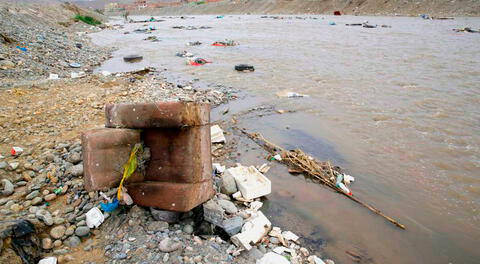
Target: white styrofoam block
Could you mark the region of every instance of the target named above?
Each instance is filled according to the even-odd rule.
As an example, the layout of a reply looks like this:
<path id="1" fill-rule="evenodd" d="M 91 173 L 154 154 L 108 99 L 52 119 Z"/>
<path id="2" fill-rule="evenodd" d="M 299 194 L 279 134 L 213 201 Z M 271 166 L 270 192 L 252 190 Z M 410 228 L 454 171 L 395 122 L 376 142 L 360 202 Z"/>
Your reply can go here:
<path id="1" fill-rule="evenodd" d="M 48 258 L 44 258 L 39 261 L 38 264 L 57 264 L 57 258 L 55 257 L 46 257 Z"/>
<path id="2" fill-rule="evenodd" d="M 267 252 L 262 258 L 257 260 L 256 263 L 257 264 L 290 264 L 291 262 L 289 261 L 284 257 L 276 253 L 272 252 Z"/>
<path id="3" fill-rule="evenodd" d="M 245 250 L 249 250 L 252 248 L 251 243 L 255 244 L 255 243 L 259 242 L 262 238 L 268 234 L 271 228 L 271 223 L 265 216 L 261 211 L 257 211 L 242 227 L 242 232 L 231 237 L 232 242 L 236 245 L 245 249 Z"/>
<path id="4" fill-rule="evenodd" d="M 226 139 L 223 133 L 223 130 L 217 125 L 213 125 L 215 126 L 211 126 L 211 142 L 214 143 L 225 143 L 226 141 Z"/>
<path id="5" fill-rule="evenodd" d="M 105 218 L 103 214 L 97 207 L 92 207 L 86 214 L 86 223 L 89 228 L 95 228 L 99 226 L 104 222 Z"/>
<path id="6" fill-rule="evenodd" d="M 243 166 L 237 166 L 239 167 L 230 168 L 225 171 L 225 174 L 230 174 L 234 178 L 238 188 L 245 199 L 253 199 L 270 194 L 271 192 L 271 181 L 257 170 L 254 166 L 247 167 Z"/>

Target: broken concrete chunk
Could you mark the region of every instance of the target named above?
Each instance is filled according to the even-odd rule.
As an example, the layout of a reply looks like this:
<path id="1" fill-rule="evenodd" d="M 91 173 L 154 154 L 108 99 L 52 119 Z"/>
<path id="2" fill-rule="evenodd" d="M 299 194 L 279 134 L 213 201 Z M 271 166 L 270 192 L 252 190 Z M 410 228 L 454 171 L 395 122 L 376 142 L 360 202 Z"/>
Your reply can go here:
<path id="1" fill-rule="evenodd" d="M 87 131 L 82 134 L 82 138 L 84 175 L 85 190 L 90 191 L 99 190 L 118 186 L 122 176 L 123 166 L 128 160 L 132 149 L 134 145 L 141 142 L 139 130 L 125 129 L 117 129 L 106 128 Z M 136 181 L 141 180 L 141 174 L 137 172 L 130 177 L 129 181 Z"/>
<path id="2" fill-rule="evenodd" d="M 256 198 L 267 195 L 271 193 L 271 181 L 262 174 L 253 166 L 248 167 L 242 166 L 237 166 L 239 167 L 230 168 L 225 171 L 224 175 L 231 175 L 235 179 L 237 187 L 240 191 L 243 197 L 248 200 Z"/>
<path id="3" fill-rule="evenodd" d="M 271 228 L 271 223 L 265 216 L 261 211 L 258 211 L 246 222 L 242 228 L 242 232 L 236 235 L 231 237 L 232 242 L 236 245 L 246 250 L 250 250 L 252 248 L 251 243 L 255 244 L 259 242 L 262 238 L 268 234 Z"/>
<path id="4" fill-rule="evenodd" d="M 214 143 L 225 143 L 226 141 L 226 139 L 223 133 L 223 130 L 217 125 L 213 125 L 215 126 L 211 126 L 211 142 Z"/>
<path id="5" fill-rule="evenodd" d="M 119 104 L 107 104 L 105 108 L 106 114 L 106 127 L 117 128 L 175 128 L 207 125 L 210 121 L 210 105 L 202 103 L 174 102 L 160 102 L 158 103 Z"/>

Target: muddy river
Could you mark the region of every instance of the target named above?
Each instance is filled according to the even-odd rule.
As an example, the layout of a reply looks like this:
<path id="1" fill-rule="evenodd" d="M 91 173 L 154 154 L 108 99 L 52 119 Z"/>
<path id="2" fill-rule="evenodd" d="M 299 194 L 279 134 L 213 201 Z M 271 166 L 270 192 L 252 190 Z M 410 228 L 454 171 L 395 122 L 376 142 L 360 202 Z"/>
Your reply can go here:
<path id="1" fill-rule="evenodd" d="M 228 118 L 217 113 L 227 108 L 234 114 L 254 106 L 269 106 L 296 112 L 279 115 L 251 115 L 240 118 L 238 126 L 260 132 L 273 141 L 289 148 L 299 147 L 319 159 L 329 159 L 357 178 L 351 188 L 355 196 L 369 202 L 406 225 L 407 229 L 403 231 L 347 199 L 321 186 L 310 183 L 303 178 L 289 175 L 282 165 L 275 166 L 266 174 L 274 183 L 266 210 L 274 222 L 286 226 L 305 237 L 320 249 L 320 253 L 340 263 L 353 263 L 345 251 L 349 250 L 362 255 L 362 263 L 480 263 L 480 106 L 480 34 L 452 32 L 453 28 L 465 27 L 480 28 L 480 18 L 458 18 L 454 20 L 423 20 L 419 18 L 387 17 L 317 16 L 306 19 L 274 19 L 257 16 L 226 16 L 220 20 L 212 16 L 197 16 L 191 19 L 167 18 L 163 22 L 145 23 L 157 29 L 150 34 L 131 32 L 145 24 L 128 24 L 121 30 L 108 30 L 92 35 L 94 42 L 101 45 L 111 45 L 119 48 L 113 57 L 98 69 L 114 72 L 137 69 L 146 66 L 154 66 L 186 78 L 198 78 L 205 82 L 228 85 L 241 90 L 241 99 L 219 109 L 212 116 L 217 119 Z M 200 67 L 186 65 L 186 59 L 177 57 L 175 53 L 185 50 L 213 62 Z M 246 151 L 240 156 L 241 163 L 259 165 L 265 161 L 258 151 Z M 371 24 L 386 24 L 392 28 L 374 28 L 348 27 L 344 23 L 360 23 L 366 20 Z M 238 73 L 232 68 L 239 63 L 248 63 L 256 66 L 254 73 Z M 143 61 L 133 64 L 123 63 L 122 56 L 134 53 L 144 55 Z M 209 44 L 230 38 L 241 44 L 233 47 L 214 47 Z M 289 98 L 276 96 L 286 91 L 310 95 L 302 98 Z M 213 28 L 195 30 L 175 29 L 171 26 L 208 26 Z M 185 43 L 199 40 L 203 45 L 190 47 Z M 245 150 L 256 147 L 245 139 Z M 160 42 L 142 40 L 155 35 Z M 337 25 L 328 25 L 333 20 Z"/>

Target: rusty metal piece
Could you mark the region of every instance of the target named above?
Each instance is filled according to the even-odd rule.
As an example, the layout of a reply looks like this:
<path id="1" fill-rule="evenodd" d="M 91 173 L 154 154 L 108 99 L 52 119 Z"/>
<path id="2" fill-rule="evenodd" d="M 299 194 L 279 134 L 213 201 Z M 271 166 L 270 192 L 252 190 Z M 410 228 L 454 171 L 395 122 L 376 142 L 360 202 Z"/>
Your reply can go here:
<path id="1" fill-rule="evenodd" d="M 135 204 L 142 206 L 148 206 L 178 212 L 187 212 L 213 197 L 215 193 L 212 180 L 208 180 L 200 183 L 183 183 L 161 182 L 156 182 L 148 181 L 146 182 L 132 183 L 127 186 L 129 193 Z"/>
<path id="2" fill-rule="evenodd" d="M 151 158 L 145 174 L 145 181 L 152 181 L 186 183 L 195 183 L 204 181 L 212 178 L 211 146 L 209 126 L 201 126 L 199 127 L 193 127 L 185 129 L 178 128 L 158 129 L 145 129 L 142 135 L 145 145 L 151 149 Z"/>
<path id="3" fill-rule="evenodd" d="M 203 103 L 177 102 L 160 102 L 158 103 L 119 104 L 107 104 L 105 108 L 106 116 L 106 127 L 117 128 L 172 128 L 207 125 L 210 120 L 210 105 Z"/>
<path id="4" fill-rule="evenodd" d="M 141 142 L 140 131 L 141 130 L 103 128 L 87 131 L 82 134 L 83 161 L 84 171 L 84 186 L 87 191 L 99 190 L 118 186 L 122 176 L 123 170 L 123 166 L 128 160 L 131 151 L 134 145 Z M 140 181 L 144 180 L 142 174 L 137 171 L 129 179 L 130 182 Z"/>

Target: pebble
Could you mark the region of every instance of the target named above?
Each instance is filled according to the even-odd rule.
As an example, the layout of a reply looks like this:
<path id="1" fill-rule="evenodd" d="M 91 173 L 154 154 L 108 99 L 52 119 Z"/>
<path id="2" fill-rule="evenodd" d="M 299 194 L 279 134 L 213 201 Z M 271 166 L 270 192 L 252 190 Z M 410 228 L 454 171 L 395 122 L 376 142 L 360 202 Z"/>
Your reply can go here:
<path id="1" fill-rule="evenodd" d="M 163 257 L 163 262 L 166 263 L 168 262 L 169 258 L 169 253 L 165 253 L 165 255 Z"/>
<path id="2" fill-rule="evenodd" d="M 10 181 L 6 179 L 2 179 L 2 181 L 1 181 L 3 186 L 2 195 L 7 196 L 13 194 L 14 190 L 14 186 Z"/>
<path id="3" fill-rule="evenodd" d="M 46 250 L 53 248 L 53 244 L 51 239 L 49 238 L 44 238 L 43 240 L 42 238 L 41 245 L 42 243 L 42 248 Z"/>
<path id="4" fill-rule="evenodd" d="M 20 163 L 18 162 L 11 162 L 13 163 L 9 163 L 9 165 L 12 170 L 16 170 L 19 166 Z"/>
<path id="5" fill-rule="evenodd" d="M 167 222 L 161 221 L 150 221 L 147 226 L 147 230 L 150 231 L 154 232 L 158 231 L 162 231 L 166 229 L 168 229 L 169 225 Z"/>
<path id="6" fill-rule="evenodd" d="M 38 205 L 42 203 L 43 202 L 43 198 L 41 197 L 35 197 L 31 202 L 32 205 Z"/>
<path id="7" fill-rule="evenodd" d="M 188 234 L 192 234 L 194 230 L 193 231 L 193 227 L 192 225 L 188 225 L 188 224 L 184 226 L 183 231 Z"/>
<path id="8" fill-rule="evenodd" d="M 36 212 L 36 217 L 40 220 L 44 222 L 47 226 L 49 226 L 53 225 L 53 220 L 52 216 L 49 212 L 44 209 L 41 209 Z"/>
<path id="9" fill-rule="evenodd" d="M 11 210 L 15 213 L 17 213 L 23 209 L 24 208 L 20 205 L 18 204 L 14 204 L 10 207 L 10 211 Z"/>
<path id="10" fill-rule="evenodd" d="M 3 162 L 0 162 L 0 169 L 5 169 L 8 165 L 5 161 L 1 161 Z"/>
<path id="11" fill-rule="evenodd" d="M 54 227 L 50 231 L 50 236 L 55 239 L 59 239 L 64 236 L 66 229 L 66 228 L 62 225 Z"/>
<path id="12" fill-rule="evenodd" d="M 87 236 L 90 232 L 90 228 L 86 226 L 80 226 L 76 228 L 75 233 L 77 236 L 82 237 Z"/>
<path id="13" fill-rule="evenodd" d="M 182 245 L 178 242 L 176 242 L 172 239 L 167 237 L 168 238 L 163 239 L 159 244 L 159 247 L 160 251 L 167 253 L 172 252 L 178 250 L 181 246 Z"/>
<path id="14" fill-rule="evenodd" d="M 80 238 L 74 235 L 72 236 L 67 239 L 65 244 L 68 246 L 73 248 L 78 246 L 81 242 Z"/>
<path id="15" fill-rule="evenodd" d="M 33 200 L 32 199 L 37 197 L 41 194 L 40 193 L 38 190 L 34 190 L 36 191 L 33 191 L 25 197 L 25 199 L 29 200 Z"/>
<path id="16" fill-rule="evenodd" d="M 70 226 L 66 229 L 65 234 L 66 236 L 70 236 L 70 235 L 74 234 L 75 230 L 75 226 L 71 225 L 73 226 Z"/>
<path id="17" fill-rule="evenodd" d="M 45 195 L 44 200 L 47 201 L 51 201 L 55 199 L 57 197 L 55 193 L 50 193 L 52 194 Z"/>
<path id="18" fill-rule="evenodd" d="M 62 245 L 62 241 L 60 240 L 56 240 L 53 242 L 53 246 L 56 248 L 61 246 Z"/>
<path id="19" fill-rule="evenodd" d="M 78 163 L 82 160 L 81 155 L 77 152 L 74 152 L 70 153 L 67 159 L 67 161 L 73 164 L 77 164 Z"/>
<path id="20" fill-rule="evenodd" d="M 84 175 L 83 174 L 83 164 L 78 164 L 76 165 L 75 165 L 69 168 L 67 172 L 68 173 L 76 177 Z"/>
<path id="21" fill-rule="evenodd" d="M 125 253 L 118 253 L 114 255 L 113 258 L 119 260 L 125 259 L 127 258 L 127 254 Z"/>

